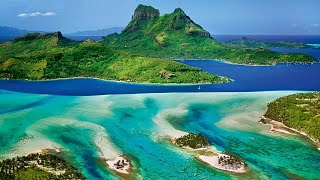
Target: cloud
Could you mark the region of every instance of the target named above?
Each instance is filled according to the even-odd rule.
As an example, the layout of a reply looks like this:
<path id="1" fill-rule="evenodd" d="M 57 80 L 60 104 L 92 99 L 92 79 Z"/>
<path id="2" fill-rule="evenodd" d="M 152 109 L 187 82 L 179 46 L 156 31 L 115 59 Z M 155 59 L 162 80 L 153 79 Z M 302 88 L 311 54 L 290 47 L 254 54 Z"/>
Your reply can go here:
<path id="1" fill-rule="evenodd" d="M 45 13 L 38 12 L 34 12 L 32 13 L 22 13 L 17 15 L 17 17 L 25 17 L 23 18 L 27 17 L 31 17 L 44 16 L 54 16 L 57 14 L 54 12 L 43 12 Z"/>
<path id="2" fill-rule="evenodd" d="M 311 25 L 314 27 L 319 27 L 320 25 L 316 23 Z"/>

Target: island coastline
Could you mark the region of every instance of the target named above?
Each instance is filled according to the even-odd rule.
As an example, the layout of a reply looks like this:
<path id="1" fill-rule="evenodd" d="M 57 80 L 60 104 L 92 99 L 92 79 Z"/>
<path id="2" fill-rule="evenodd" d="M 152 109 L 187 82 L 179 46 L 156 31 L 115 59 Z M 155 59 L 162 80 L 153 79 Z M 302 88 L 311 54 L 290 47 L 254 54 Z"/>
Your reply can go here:
<path id="1" fill-rule="evenodd" d="M 264 116 L 262 116 L 260 121 L 258 122 L 260 123 L 271 126 L 270 131 L 270 133 L 280 133 L 290 135 L 299 135 L 305 137 L 309 140 L 315 145 L 316 145 L 318 150 L 320 151 L 320 142 L 318 141 L 314 138 L 310 136 L 306 133 L 293 128 L 291 128 L 285 125 L 281 122 L 268 118 Z"/>
<path id="2" fill-rule="evenodd" d="M 320 61 L 316 62 L 278 62 L 271 64 L 245 64 L 237 63 L 229 61 L 222 59 L 197 59 L 194 58 L 190 59 L 174 59 L 179 62 L 188 61 L 197 61 L 201 60 L 212 61 L 216 61 L 216 62 L 225 64 L 234 65 L 250 67 L 273 67 L 281 64 L 294 65 L 307 65 L 311 64 L 320 63 Z"/>
<path id="3" fill-rule="evenodd" d="M 132 175 L 133 171 L 133 167 L 130 159 L 128 158 L 123 154 L 119 154 L 113 159 L 103 159 L 103 161 L 106 166 L 107 167 L 118 175 L 123 177 L 127 177 Z"/>
<path id="4" fill-rule="evenodd" d="M 146 85 L 150 85 L 169 86 L 189 86 L 202 85 L 221 84 L 230 83 L 234 81 L 233 79 L 227 78 L 231 81 L 229 82 L 211 83 L 159 83 L 141 82 L 127 81 L 115 80 L 111 80 L 94 77 L 88 77 L 82 76 L 84 77 L 78 76 L 80 77 L 71 77 L 63 78 L 45 79 L 36 80 L 30 79 L 16 79 L 4 78 L 0 78 L 0 80 L 6 80 L 11 81 L 9 80 L 16 81 L 37 82 L 48 82 L 52 81 L 69 80 L 96 80 L 108 82 L 119 83 L 129 84 Z"/>
<path id="5" fill-rule="evenodd" d="M 211 167 L 221 170 L 239 174 L 246 173 L 247 166 L 241 159 L 230 154 L 225 152 L 221 152 L 217 151 L 213 146 L 212 147 L 206 137 L 201 134 L 198 134 L 190 133 L 188 134 L 183 136 L 179 138 L 171 138 L 171 142 L 175 145 L 180 148 L 188 151 L 195 155 L 195 160 L 199 161 Z M 194 143 L 196 140 L 196 146 Z M 186 145 L 189 144 L 191 145 Z"/>
<path id="6" fill-rule="evenodd" d="M 237 174 L 242 174 L 247 172 L 245 163 L 241 162 L 239 163 L 239 167 L 235 167 L 223 165 L 219 164 L 219 158 L 224 157 L 230 158 L 231 156 L 226 153 L 218 153 L 216 154 L 211 152 L 204 155 L 199 155 L 195 157 L 195 159 L 205 164 L 215 168 L 221 170 Z"/>

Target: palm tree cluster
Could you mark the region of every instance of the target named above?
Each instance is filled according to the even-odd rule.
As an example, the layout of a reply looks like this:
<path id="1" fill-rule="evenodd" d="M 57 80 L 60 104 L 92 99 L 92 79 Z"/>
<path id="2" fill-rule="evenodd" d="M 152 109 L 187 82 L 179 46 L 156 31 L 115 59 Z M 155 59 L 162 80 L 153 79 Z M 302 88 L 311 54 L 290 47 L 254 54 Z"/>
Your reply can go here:
<path id="1" fill-rule="evenodd" d="M 179 138 L 177 138 L 175 143 L 179 146 L 182 147 L 190 147 L 194 149 L 203 148 L 204 148 L 210 145 L 210 143 L 208 139 L 203 135 L 201 134 L 190 133 L 188 134 L 183 136 Z"/>

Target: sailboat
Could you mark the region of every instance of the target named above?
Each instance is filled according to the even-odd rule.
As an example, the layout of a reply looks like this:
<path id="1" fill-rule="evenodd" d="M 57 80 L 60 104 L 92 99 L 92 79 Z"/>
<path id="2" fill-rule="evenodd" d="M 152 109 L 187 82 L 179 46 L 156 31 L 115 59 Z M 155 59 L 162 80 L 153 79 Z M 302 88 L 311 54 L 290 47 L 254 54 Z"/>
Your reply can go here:
<path id="1" fill-rule="evenodd" d="M 202 88 L 199 86 L 198 89 L 199 90 Z"/>

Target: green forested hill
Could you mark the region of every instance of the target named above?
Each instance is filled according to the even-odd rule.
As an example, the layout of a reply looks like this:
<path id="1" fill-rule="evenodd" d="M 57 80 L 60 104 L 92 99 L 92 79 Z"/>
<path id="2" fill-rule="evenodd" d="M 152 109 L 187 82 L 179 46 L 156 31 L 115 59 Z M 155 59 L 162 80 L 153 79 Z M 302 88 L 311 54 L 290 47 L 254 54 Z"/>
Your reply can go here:
<path id="1" fill-rule="evenodd" d="M 76 77 L 93 77 L 111 80 L 116 80 L 138 82 L 161 83 L 216 83 L 229 82 L 229 79 L 222 77 L 210 74 L 195 68 L 173 61 L 161 59 L 143 57 L 135 55 L 122 51 L 112 50 L 99 43 L 91 41 L 86 41 L 81 43 L 65 38 L 59 33 L 41 34 L 29 34 L 18 38 L 12 41 L 6 43 L 0 44 L 0 78 L 21 79 L 28 79 L 35 80 L 61 78 Z"/>
<path id="2" fill-rule="evenodd" d="M 266 117 L 283 123 L 287 126 L 298 130 L 306 133 L 315 139 L 319 141 L 320 139 L 320 92 L 315 92 L 313 93 L 302 93 L 291 95 L 284 97 L 282 97 L 268 104 L 268 109 L 265 115 Z"/>
<path id="3" fill-rule="evenodd" d="M 167 58 L 174 59 L 222 59 L 233 63 L 250 64 L 272 64 L 282 62 L 315 62 L 314 58 L 308 55 L 302 54 L 283 54 L 270 51 L 270 50 L 261 48 L 256 50 L 239 48 L 231 48 L 222 44 L 210 37 L 210 34 L 197 24 L 179 8 L 174 11 L 173 13 L 160 16 L 159 10 L 149 6 L 139 5 L 134 14 L 131 21 L 121 34 L 113 34 L 106 37 L 102 40 L 102 43 L 111 48 L 121 49 L 133 53 L 149 57 Z"/>

